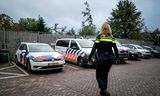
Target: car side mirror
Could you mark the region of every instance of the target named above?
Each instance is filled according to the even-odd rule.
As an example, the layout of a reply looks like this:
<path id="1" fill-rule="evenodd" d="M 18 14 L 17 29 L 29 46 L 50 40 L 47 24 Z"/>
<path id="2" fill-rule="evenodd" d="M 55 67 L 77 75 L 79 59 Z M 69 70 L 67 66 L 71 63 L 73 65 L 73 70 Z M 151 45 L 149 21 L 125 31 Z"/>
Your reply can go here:
<path id="1" fill-rule="evenodd" d="M 26 53 L 26 50 L 23 50 L 20 52 L 25 53 Z"/>

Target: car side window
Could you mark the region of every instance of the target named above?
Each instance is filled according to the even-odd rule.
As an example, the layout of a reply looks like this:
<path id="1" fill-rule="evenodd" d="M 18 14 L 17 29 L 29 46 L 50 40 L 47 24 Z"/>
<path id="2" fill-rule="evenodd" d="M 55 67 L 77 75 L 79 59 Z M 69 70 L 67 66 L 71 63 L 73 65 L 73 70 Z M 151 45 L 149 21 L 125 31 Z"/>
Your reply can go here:
<path id="1" fill-rule="evenodd" d="M 27 53 L 28 49 L 27 51 L 27 45 L 25 44 L 23 48 L 24 51 L 25 49 Z"/>
<path id="2" fill-rule="evenodd" d="M 57 41 L 56 47 L 57 46 L 68 47 L 69 43 L 69 40 L 61 40 Z"/>
<path id="3" fill-rule="evenodd" d="M 20 45 L 19 50 L 26 50 L 27 53 L 28 49 L 27 51 L 27 45 L 25 44 L 21 44 L 21 47 Z"/>
<path id="4" fill-rule="evenodd" d="M 78 51 L 79 48 L 77 44 L 74 40 L 71 40 L 71 46 L 70 47 L 74 49 L 77 49 Z"/>
<path id="5" fill-rule="evenodd" d="M 19 48 L 19 50 L 23 50 L 24 44 L 21 44 Z"/>
<path id="6" fill-rule="evenodd" d="M 133 46 L 130 46 L 131 49 L 137 49 Z"/>

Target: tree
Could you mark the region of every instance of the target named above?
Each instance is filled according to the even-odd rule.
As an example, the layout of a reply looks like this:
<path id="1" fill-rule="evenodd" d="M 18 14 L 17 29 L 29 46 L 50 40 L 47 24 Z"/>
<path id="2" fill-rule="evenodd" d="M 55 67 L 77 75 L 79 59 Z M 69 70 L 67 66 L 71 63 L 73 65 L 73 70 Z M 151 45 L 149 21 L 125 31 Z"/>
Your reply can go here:
<path id="1" fill-rule="evenodd" d="M 0 15 L 0 29 L 4 29 L 3 28 L 6 30 L 10 30 L 12 25 L 13 25 L 13 19 L 9 16 L 3 13 L 1 14 Z"/>
<path id="2" fill-rule="evenodd" d="M 51 33 L 51 29 L 47 27 L 46 26 L 46 25 L 43 18 L 39 16 L 37 26 L 37 31 L 48 33 Z"/>
<path id="3" fill-rule="evenodd" d="M 153 41 L 155 43 L 153 44 L 160 45 L 160 28 L 159 30 L 158 28 L 154 30 L 151 34 L 151 41 Z"/>
<path id="4" fill-rule="evenodd" d="M 83 17 L 87 17 L 86 18 L 83 22 L 82 20 L 82 28 L 80 32 L 78 33 L 81 35 L 95 35 L 95 31 L 96 29 L 94 24 L 93 23 L 93 19 L 91 13 L 90 7 L 88 2 L 86 2 L 88 1 L 84 2 L 85 7 L 86 5 L 86 9 L 87 10 L 83 11 L 82 12 Z"/>
<path id="5" fill-rule="evenodd" d="M 118 4 L 116 9 L 113 9 L 111 13 L 112 17 L 109 18 L 109 22 L 112 28 L 113 34 L 116 37 L 126 38 L 135 39 L 140 38 L 136 36 L 141 36 L 138 34 L 140 34 L 139 32 L 143 29 L 144 23 L 142 18 L 141 17 L 141 12 L 139 11 L 137 11 L 137 9 L 134 3 L 128 0 L 120 0 Z"/>
<path id="6" fill-rule="evenodd" d="M 83 35 L 81 36 L 86 35 L 95 35 L 96 33 L 95 32 L 95 28 L 92 27 L 88 25 L 86 27 L 85 25 L 79 33 L 79 35 Z"/>
<path id="7" fill-rule="evenodd" d="M 147 26 L 144 27 L 144 32 L 141 32 L 141 39 L 145 41 L 151 41 L 152 37 L 151 36 L 151 31 L 148 30 Z"/>
<path id="8" fill-rule="evenodd" d="M 75 31 L 74 28 L 72 28 L 65 34 L 68 35 L 75 35 Z"/>
<path id="9" fill-rule="evenodd" d="M 37 31 L 37 24 L 38 22 L 33 18 L 20 18 L 18 25 L 16 23 L 14 24 L 16 28 L 17 25 L 18 27 L 19 28 L 14 30 L 21 31 Z"/>

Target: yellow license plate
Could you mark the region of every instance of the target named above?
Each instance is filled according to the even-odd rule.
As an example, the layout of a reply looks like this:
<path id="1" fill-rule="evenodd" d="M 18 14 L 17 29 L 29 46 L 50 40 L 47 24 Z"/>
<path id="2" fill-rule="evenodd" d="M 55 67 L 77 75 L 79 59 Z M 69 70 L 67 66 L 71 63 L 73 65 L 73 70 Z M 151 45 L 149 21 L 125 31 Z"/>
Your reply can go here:
<path id="1" fill-rule="evenodd" d="M 55 66 L 60 64 L 56 62 L 54 63 L 48 63 L 48 66 Z"/>

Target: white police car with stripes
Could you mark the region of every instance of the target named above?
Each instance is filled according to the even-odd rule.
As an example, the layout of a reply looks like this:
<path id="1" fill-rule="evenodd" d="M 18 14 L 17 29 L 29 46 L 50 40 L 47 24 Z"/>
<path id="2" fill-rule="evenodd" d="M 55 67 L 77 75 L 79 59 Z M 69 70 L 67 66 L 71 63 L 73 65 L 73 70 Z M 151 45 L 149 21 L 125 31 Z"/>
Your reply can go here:
<path id="1" fill-rule="evenodd" d="M 86 39 L 57 39 L 55 46 L 55 50 L 58 52 L 63 55 L 65 60 L 68 61 L 78 64 L 80 66 L 89 65 L 93 65 L 93 63 L 89 63 L 88 60 L 88 56 L 90 53 L 92 49 L 94 42 L 92 40 Z"/>
<path id="2" fill-rule="evenodd" d="M 22 42 L 19 47 L 17 51 L 16 52 L 16 57 L 15 55 L 16 62 L 17 64 L 21 64 L 27 67 L 28 71 L 45 70 L 49 70 L 58 69 L 63 70 L 64 68 L 65 61 L 62 55 L 57 52 L 56 52 L 52 49 L 50 45 L 43 43 L 32 43 Z"/>

